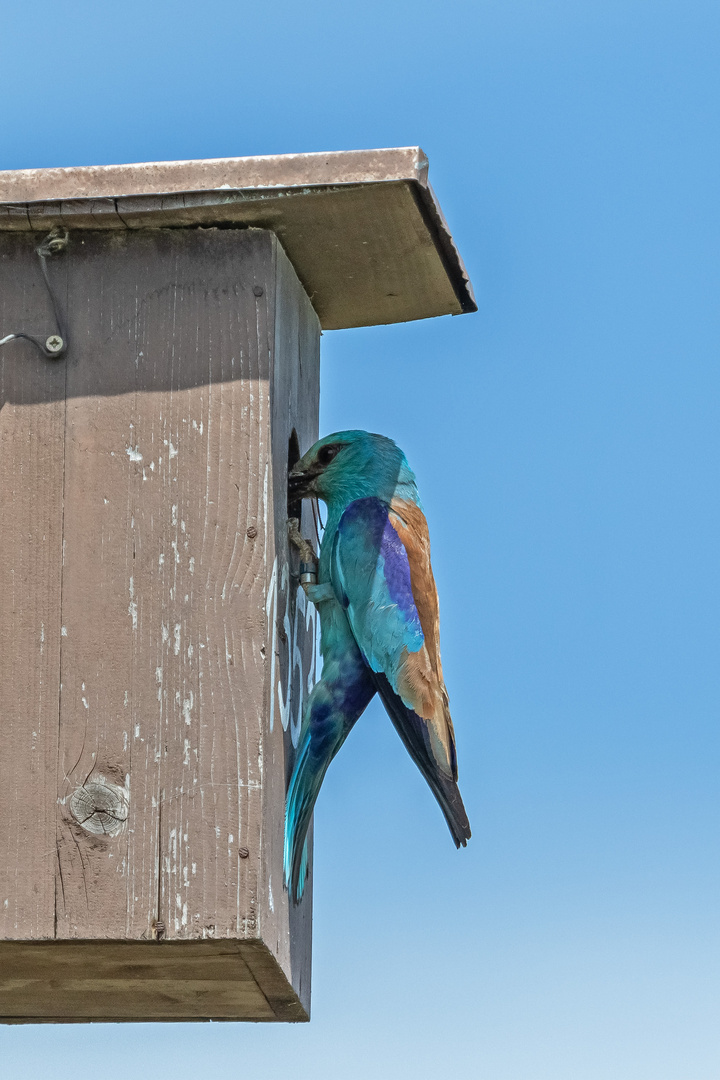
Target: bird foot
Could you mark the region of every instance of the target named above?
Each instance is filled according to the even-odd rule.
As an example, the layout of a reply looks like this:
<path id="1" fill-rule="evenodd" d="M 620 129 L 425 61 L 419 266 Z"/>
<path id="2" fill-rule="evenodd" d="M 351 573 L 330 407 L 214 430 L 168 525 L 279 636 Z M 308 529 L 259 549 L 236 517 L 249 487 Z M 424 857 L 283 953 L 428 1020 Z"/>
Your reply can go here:
<path id="1" fill-rule="evenodd" d="M 288 536 L 291 543 L 299 550 L 301 558 L 300 567 L 300 583 L 308 596 L 310 596 L 310 590 L 317 587 L 317 576 L 318 570 L 317 557 L 311 543 L 302 536 L 299 529 L 298 519 L 292 518 L 287 521 Z"/>
<path id="2" fill-rule="evenodd" d="M 309 564 L 317 564 L 317 558 L 310 542 L 304 538 L 300 532 L 298 518 L 290 518 L 287 523 L 288 535 L 291 544 L 297 548 L 300 553 L 302 561 Z"/>

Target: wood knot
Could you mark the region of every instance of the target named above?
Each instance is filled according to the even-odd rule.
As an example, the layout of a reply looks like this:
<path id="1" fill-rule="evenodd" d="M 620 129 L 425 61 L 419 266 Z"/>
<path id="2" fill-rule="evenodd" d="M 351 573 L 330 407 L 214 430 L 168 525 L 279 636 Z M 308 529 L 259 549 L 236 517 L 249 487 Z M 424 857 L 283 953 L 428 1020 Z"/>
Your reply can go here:
<path id="1" fill-rule="evenodd" d="M 129 796 L 126 788 L 108 782 L 101 777 L 94 781 L 89 782 L 77 788 L 70 797 L 70 812 L 77 823 L 86 831 L 95 835 L 117 836 L 125 827 L 129 810 Z"/>

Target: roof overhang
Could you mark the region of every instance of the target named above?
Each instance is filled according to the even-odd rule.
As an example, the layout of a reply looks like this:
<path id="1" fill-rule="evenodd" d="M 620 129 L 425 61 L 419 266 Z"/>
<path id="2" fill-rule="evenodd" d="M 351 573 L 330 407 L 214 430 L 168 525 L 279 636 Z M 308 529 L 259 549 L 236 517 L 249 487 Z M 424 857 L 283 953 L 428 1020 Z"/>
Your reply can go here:
<path id="1" fill-rule="evenodd" d="M 391 323 L 478 310 L 468 276 L 427 177 L 429 163 L 420 148 L 407 148 L 49 169 L 0 171 L 0 231 L 45 231 L 58 223 L 69 229 L 137 229 L 167 227 L 264 227 L 276 233 L 313 303 L 324 330 Z"/>

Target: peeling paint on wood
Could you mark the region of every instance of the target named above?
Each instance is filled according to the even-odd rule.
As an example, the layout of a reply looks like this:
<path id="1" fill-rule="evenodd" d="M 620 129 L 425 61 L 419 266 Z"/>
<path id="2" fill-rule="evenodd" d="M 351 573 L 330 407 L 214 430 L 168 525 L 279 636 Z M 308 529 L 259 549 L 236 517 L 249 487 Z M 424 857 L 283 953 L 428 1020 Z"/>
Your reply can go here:
<path id="1" fill-rule="evenodd" d="M 285 533 L 288 439 L 295 428 L 305 449 L 317 435 L 319 327 L 316 315 L 276 237 L 264 230 L 200 229 L 73 233 L 59 273 L 72 339 L 66 361 L 50 365 L 23 341 L 0 349 L 0 584 L 0 695 L 5 744 L 0 770 L 0 1019 L 139 1018 L 109 974 L 83 991 L 76 986 L 62 1010 L 48 986 L 88 941 L 107 958 L 122 942 L 148 965 L 146 1020 L 166 992 L 151 984 L 170 949 L 183 942 L 199 979 L 208 942 L 237 943 L 252 988 L 237 996 L 221 979 L 203 994 L 182 996 L 165 1018 L 303 1019 L 309 1013 L 311 896 L 293 909 L 282 886 L 282 824 L 285 782 L 301 705 L 314 676 L 315 621 L 297 590 Z M 30 234 L 0 234 L 0 325 L 43 326 L 47 316 Z M 35 1014 L 32 992 L 18 996 L 3 960 L 10 941 L 18 965 L 53 941 L 67 944 L 43 955 Z M 286 1015 L 276 1016 L 263 983 L 285 985 Z"/>

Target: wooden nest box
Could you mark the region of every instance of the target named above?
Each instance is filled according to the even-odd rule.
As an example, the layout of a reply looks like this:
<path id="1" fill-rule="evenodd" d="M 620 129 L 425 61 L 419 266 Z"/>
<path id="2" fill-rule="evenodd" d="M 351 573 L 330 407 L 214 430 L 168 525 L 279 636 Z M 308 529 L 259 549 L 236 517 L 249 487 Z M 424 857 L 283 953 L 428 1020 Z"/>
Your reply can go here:
<path id="1" fill-rule="evenodd" d="M 310 1011 L 311 883 L 298 907 L 289 903 L 281 875 L 285 787 L 315 662 L 317 624 L 301 590 L 286 535 L 288 466 L 317 439 L 320 330 L 377 324 L 475 310 L 470 285 L 427 181 L 427 161 L 418 149 L 390 150 L 0 173 L 0 338 L 20 333 L 0 349 L 0 1021 L 306 1020 Z M 314 528 L 306 507 L 305 535 Z"/>

